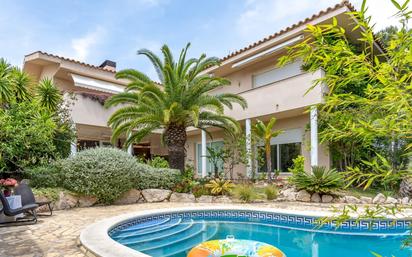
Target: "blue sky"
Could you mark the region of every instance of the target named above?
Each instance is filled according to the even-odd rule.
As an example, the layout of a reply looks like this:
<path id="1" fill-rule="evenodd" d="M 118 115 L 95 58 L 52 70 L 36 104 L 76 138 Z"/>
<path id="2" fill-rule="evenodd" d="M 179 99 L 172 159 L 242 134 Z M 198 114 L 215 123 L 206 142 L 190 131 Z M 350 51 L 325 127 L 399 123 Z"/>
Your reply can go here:
<path id="1" fill-rule="evenodd" d="M 190 55 L 197 56 L 202 53 L 212 56 L 222 57 L 230 52 L 247 45 L 341 1 L 338 0 L 203 0 L 102 0 L 98 1 L 70 0 L 38 0 L 0 0 L 0 56 L 5 58 L 14 65 L 21 65 L 25 54 L 40 50 L 97 65 L 106 59 L 117 61 L 118 69 L 129 68 L 136 68 L 153 76 L 154 72 L 145 57 L 135 55 L 139 48 L 147 48 L 156 51 L 166 42 L 174 51 L 178 51 L 188 42 L 192 43 Z M 371 14 L 380 17 L 377 28 L 390 24 L 394 21 L 389 19 L 391 12 L 389 0 L 369 0 Z M 354 6 L 359 6 L 360 0 L 353 0 Z"/>

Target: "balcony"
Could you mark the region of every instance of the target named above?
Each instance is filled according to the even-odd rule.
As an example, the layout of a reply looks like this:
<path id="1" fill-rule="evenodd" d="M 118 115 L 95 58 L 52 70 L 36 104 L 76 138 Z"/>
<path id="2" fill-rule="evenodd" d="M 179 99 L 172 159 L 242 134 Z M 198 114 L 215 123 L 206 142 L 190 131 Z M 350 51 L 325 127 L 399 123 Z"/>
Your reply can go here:
<path id="1" fill-rule="evenodd" d="M 248 106 L 247 110 L 242 110 L 240 106 L 234 105 L 233 110 L 225 109 L 225 114 L 233 117 L 238 120 L 243 120 L 249 118 L 257 117 L 299 109 L 300 109 L 322 102 L 322 87 L 316 87 L 307 93 L 307 91 L 313 84 L 314 80 L 321 77 L 321 71 L 313 73 L 304 73 L 300 75 L 257 88 L 251 89 L 238 94 L 247 100 Z"/>

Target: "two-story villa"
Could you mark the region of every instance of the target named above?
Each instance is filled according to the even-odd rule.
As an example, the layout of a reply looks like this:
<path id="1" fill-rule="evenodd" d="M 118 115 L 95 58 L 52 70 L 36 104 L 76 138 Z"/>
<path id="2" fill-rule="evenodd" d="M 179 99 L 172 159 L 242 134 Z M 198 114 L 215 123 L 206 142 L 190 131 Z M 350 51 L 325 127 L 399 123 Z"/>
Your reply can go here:
<path id="1" fill-rule="evenodd" d="M 301 71 L 301 62 L 297 61 L 281 68 L 275 67 L 278 58 L 284 54 L 287 47 L 302 41 L 310 36 L 305 31 L 307 24 L 315 24 L 330 23 L 334 16 L 346 30 L 350 39 L 356 39 L 359 35 L 351 30 L 356 23 L 356 19 L 346 13 L 353 10 L 351 4 L 345 1 L 312 16 L 229 55 L 224 57 L 220 66 L 210 68 L 204 72 L 216 76 L 228 78 L 231 82 L 231 86 L 220 89 L 212 93 L 230 92 L 239 94 L 247 100 L 249 106 L 245 111 L 235 105 L 234 110 L 225 110 L 226 114 L 237 119 L 245 130 L 246 136 L 250 136 L 252 123 L 257 119 L 266 121 L 273 117 L 277 118 L 276 128 L 285 131 L 279 136 L 272 139 L 272 167 L 286 173 L 296 155 L 304 155 L 307 170 L 312 165 L 330 166 L 330 157 L 327 147 L 318 143 L 317 128 L 317 110 L 311 106 L 321 103 L 327 86 L 315 88 L 308 92 L 314 80 L 322 76 L 322 70 L 312 73 Z M 127 82 L 115 80 L 116 64 L 111 61 L 105 61 L 100 67 L 38 51 L 24 57 L 24 70 L 31 74 L 36 81 L 46 77 L 53 79 L 58 87 L 68 96 L 76 95 L 71 113 L 77 132 L 77 140 L 73 145 L 73 153 L 83 148 L 110 145 L 111 130 L 107 125 L 107 120 L 114 111 L 103 107 L 104 100 L 111 95 L 122 91 Z M 212 168 L 207 157 L 206 147 L 223 145 L 224 134 L 220 130 L 211 128 L 208 134 L 195 128 L 188 131 L 187 152 L 187 159 L 193 162 L 199 176 L 205 176 Z M 154 133 L 149 137 L 127 149 L 131 154 L 148 156 L 153 155 L 167 156 L 167 149 L 161 145 L 161 134 Z M 240 165 L 234 169 L 236 174 L 251 175 L 251 165 Z M 122 146 L 122 140 L 118 140 L 116 146 Z"/>

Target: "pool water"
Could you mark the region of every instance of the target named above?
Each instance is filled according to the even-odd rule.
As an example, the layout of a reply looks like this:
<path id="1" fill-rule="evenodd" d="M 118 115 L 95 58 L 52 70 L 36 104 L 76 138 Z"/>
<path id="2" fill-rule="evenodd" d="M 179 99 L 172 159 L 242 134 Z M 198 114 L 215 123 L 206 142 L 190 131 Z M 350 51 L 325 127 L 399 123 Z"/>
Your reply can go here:
<path id="1" fill-rule="evenodd" d="M 226 221 L 209 219 L 177 218 L 163 218 L 134 225 L 114 232 L 111 236 L 116 241 L 133 249 L 155 257 L 185 257 L 190 249 L 202 242 L 217 239 L 225 239 L 228 235 L 232 235 L 237 239 L 244 239 L 260 241 L 273 245 L 283 251 L 287 257 L 361 257 L 374 256 L 372 252 L 385 256 L 407 257 L 412 256 L 412 249 L 408 248 L 402 249 L 402 241 L 409 234 L 405 231 L 391 232 L 392 233 L 365 231 L 321 230 L 302 229 L 298 227 L 288 227 L 270 224 L 241 221 Z"/>

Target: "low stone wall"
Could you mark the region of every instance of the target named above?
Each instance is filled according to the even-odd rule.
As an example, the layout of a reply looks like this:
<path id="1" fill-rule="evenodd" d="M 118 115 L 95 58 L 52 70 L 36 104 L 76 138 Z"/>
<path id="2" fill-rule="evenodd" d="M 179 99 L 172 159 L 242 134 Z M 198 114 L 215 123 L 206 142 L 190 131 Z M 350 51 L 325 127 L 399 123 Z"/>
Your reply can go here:
<path id="1" fill-rule="evenodd" d="M 412 200 L 407 197 L 397 199 L 393 197 L 387 197 L 380 193 L 374 197 L 368 197 L 364 196 L 358 197 L 352 196 L 323 194 L 323 195 L 316 193 L 311 194 L 305 190 L 299 190 L 299 191 L 292 187 L 284 189 L 280 191 L 280 196 L 275 200 L 280 201 L 293 201 L 304 202 L 327 203 L 337 203 L 360 204 L 407 204 L 412 203 Z"/>
<path id="2" fill-rule="evenodd" d="M 132 189 L 122 195 L 119 199 L 114 202 L 115 205 L 120 205 L 142 203 L 173 202 L 190 203 L 239 203 L 239 201 L 229 196 L 214 196 L 204 195 L 197 198 L 192 194 L 188 193 L 179 193 L 161 189 L 148 189 L 142 190 Z M 378 194 L 374 198 L 370 197 L 341 196 L 325 194 L 321 195 L 317 193 L 311 194 L 304 190 L 299 190 L 289 187 L 281 190 L 279 196 L 272 201 L 277 202 L 281 201 L 323 203 L 337 203 L 360 204 L 408 204 L 412 202 L 408 197 L 398 199 L 391 197 L 386 197 L 382 194 Z M 89 207 L 97 204 L 97 198 L 89 196 L 80 196 L 63 191 L 58 194 L 58 199 L 53 201 L 53 209 L 58 210 L 69 209 L 79 207 Z M 42 196 L 36 196 L 37 201 L 53 200 Z M 39 211 L 47 211 L 47 207 L 42 207 Z"/>

